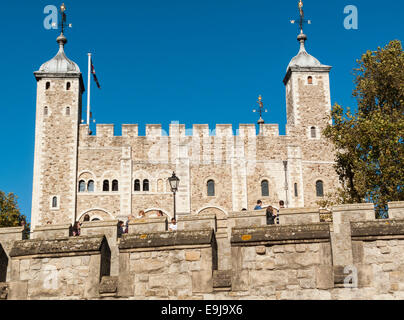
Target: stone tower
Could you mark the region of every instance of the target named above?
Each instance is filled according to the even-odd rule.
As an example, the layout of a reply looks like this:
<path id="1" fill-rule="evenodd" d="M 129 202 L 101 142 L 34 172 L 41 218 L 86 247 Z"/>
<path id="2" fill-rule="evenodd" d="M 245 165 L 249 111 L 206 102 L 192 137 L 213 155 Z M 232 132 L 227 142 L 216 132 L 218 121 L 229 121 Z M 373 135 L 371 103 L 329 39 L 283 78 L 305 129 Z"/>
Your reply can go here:
<path id="1" fill-rule="evenodd" d="M 64 50 L 67 40 L 63 33 L 56 39 L 60 49 L 55 57 L 41 66 L 38 72 L 34 72 L 37 82 L 37 102 L 36 113 L 34 169 L 32 207 L 32 227 L 46 224 L 49 220 L 54 224 L 71 223 L 76 219 L 76 184 L 78 133 L 81 120 L 82 96 L 84 89 L 82 75 L 78 66 L 66 57 Z"/>
<path id="2" fill-rule="evenodd" d="M 334 177 L 335 173 L 332 167 L 334 159 L 333 146 L 323 137 L 322 132 L 330 122 L 331 105 L 329 75 L 331 67 L 320 63 L 316 58 L 306 52 L 305 46 L 306 36 L 302 29 L 297 39 L 301 45 L 298 54 L 289 62 L 286 75 L 283 81 L 286 87 L 286 103 L 287 121 L 286 132 L 292 139 L 294 145 L 288 146 L 289 179 L 298 181 L 299 190 L 293 190 L 294 184 L 290 184 L 290 193 L 297 193 L 301 196 L 295 198 L 293 206 L 314 205 L 313 201 L 308 199 L 315 199 L 313 184 L 320 180 L 330 191 L 330 186 L 334 186 L 335 182 L 325 181 L 324 177 Z"/>

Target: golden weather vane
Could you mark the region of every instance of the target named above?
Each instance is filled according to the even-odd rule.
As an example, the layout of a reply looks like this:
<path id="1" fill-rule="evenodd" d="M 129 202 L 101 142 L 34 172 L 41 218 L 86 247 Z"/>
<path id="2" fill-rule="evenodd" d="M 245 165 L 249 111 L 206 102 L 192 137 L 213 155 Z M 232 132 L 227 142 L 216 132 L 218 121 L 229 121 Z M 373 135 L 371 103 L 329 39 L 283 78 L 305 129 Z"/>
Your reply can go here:
<path id="1" fill-rule="evenodd" d="M 264 110 L 264 106 L 263 104 L 262 97 L 263 96 L 259 95 L 257 103 L 258 103 L 259 107 L 259 109 L 258 110 L 254 109 L 253 112 L 259 112 L 260 116 L 260 119 L 258 121 L 259 124 L 263 124 L 264 122 L 263 117 L 262 119 L 262 114 L 267 112 L 267 109 Z"/>
<path id="2" fill-rule="evenodd" d="M 66 8 L 66 7 L 64 3 L 63 2 L 59 9 L 60 17 L 60 21 L 59 26 L 61 29 L 61 33 L 63 34 L 66 27 L 72 28 L 72 24 L 68 24 L 67 21 L 66 12 L 65 14 Z M 53 23 L 52 26 L 56 27 L 56 23 Z"/>
<path id="3" fill-rule="evenodd" d="M 299 20 L 298 20 L 301 32 L 302 34 L 303 32 L 303 28 L 304 24 L 311 24 L 311 20 L 305 20 L 304 15 L 303 5 L 303 1 L 301 0 L 299 0 L 298 6 L 300 14 Z M 289 21 L 293 24 L 294 24 L 298 21 L 294 20 Z"/>

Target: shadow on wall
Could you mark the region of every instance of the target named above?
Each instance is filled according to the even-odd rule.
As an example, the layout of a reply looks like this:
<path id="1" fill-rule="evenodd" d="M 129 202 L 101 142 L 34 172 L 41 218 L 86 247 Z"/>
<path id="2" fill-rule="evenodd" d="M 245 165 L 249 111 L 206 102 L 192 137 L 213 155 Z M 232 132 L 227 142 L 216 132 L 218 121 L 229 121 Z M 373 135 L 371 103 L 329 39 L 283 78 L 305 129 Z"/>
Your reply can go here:
<path id="1" fill-rule="evenodd" d="M 3 248 L 0 243 L 0 283 L 2 282 L 6 282 L 7 270 L 8 262 L 8 258 Z"/>

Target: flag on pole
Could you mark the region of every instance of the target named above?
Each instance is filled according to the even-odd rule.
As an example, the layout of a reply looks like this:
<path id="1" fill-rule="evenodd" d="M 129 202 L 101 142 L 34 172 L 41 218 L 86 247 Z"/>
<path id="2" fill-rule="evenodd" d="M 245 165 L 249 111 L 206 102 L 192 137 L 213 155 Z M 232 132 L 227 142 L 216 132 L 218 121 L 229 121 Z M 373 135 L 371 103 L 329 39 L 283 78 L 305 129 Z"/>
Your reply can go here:
<path id="1" fill-rule="evenodd" d="M 96 75 L 95 69 L 92 62 L 92 58 L 91 60 L 91 72 L 93 75 L 94 80 L 96 83 L 98 88 L 100 88 L 100 85 Z"/>

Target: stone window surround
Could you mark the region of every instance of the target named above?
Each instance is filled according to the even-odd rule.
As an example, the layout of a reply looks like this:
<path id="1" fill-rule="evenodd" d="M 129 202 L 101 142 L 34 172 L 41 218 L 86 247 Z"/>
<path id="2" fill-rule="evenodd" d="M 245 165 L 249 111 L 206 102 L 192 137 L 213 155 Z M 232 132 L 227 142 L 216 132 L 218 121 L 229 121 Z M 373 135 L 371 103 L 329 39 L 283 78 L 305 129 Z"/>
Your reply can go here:
<path id="1" fill-rule="evenodd" d="M 323 199 L 325 196 L 325 189 L 326 191 L 325 184 L 326 186 L 325 181 L 322 177 L 319 177 L 314 180 L 314 189 L 316 196 L 317 199 Z M 323 192 L 323 196 L 317 196 L 317 182 L 320 181 L 322 182 Z"/>
<path id="2" fill-rule="evenodd" d="M 214 177 L 209 177 L 204 180 L 204 188 L 203 197 L 206 198 L 210 199 L 214 199 L 218 197 L 218 188 L 217 179 Z M 213 196 L 209 196 L 208 193 L 208 185 L 207 185 L 210 180 L 211 182 L 211 179 L 214 183 L 214 194 Z"/>
<path id="3" fill-rule="evenodd" d="M 57 211 L 55 210 L 60 210 L 60 196 L 58 195 L 54 195 L 50 196 L 50 210 Z M 53 198 L 56 197 L 57 201 L 57 206 L 55 207 L 53 207 Z"/>
<path id="4" fill-rule="evenodd" d="M 307 128 L 307 135 L 309 140 L 320 140 L 321 138 L 321 133 L 319 127 L 315 125 L 309 125 Z M 316 136 L 314 139 L 311 135 L 311 128 L 314 127 L 316 131 Z"/>
<path id="5" fill-rule="evenodd" d="M 266 199 L 270 198 L 271 194 L 270 189 L 270 181 L 272 180 L 267 177 L 262 177 L 260 180 L 259 188 L 260 192 L 259 193 L 261 197 Z M 262 193 L 262 185 L 263 181 L 267 181 L 268 183 L 268 196 L 263 196 Z"/>

